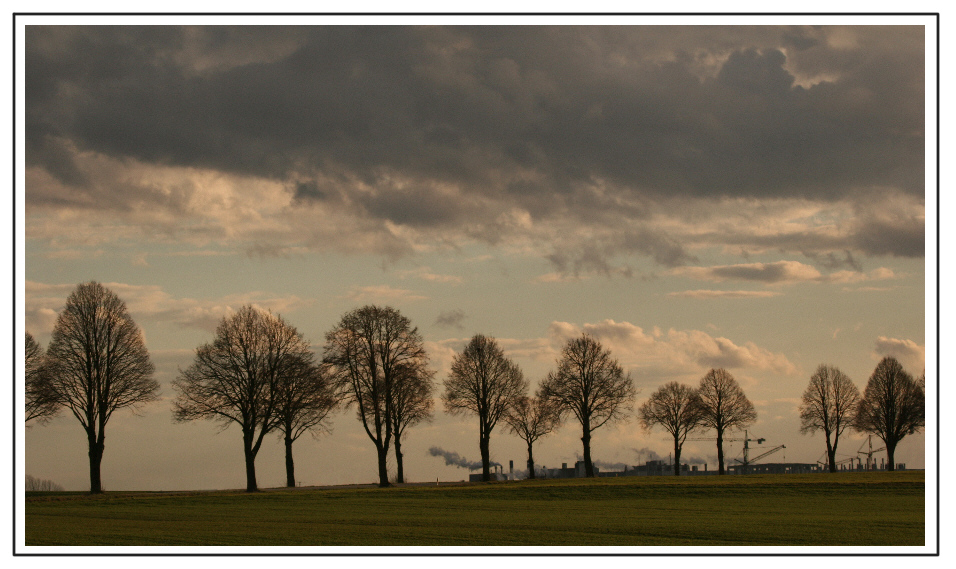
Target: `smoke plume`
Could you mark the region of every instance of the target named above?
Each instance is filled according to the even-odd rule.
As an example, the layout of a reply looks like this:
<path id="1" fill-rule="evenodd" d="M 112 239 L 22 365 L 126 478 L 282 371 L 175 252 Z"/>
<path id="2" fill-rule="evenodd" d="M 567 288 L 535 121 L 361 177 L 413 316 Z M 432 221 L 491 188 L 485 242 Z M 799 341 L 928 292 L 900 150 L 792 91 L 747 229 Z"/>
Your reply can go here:
<path id="1" fill-rule="evenodd" d="M 447 451 L 439 447 L 431 447 L 428 452 L 432 456 L 440 457 L 444 458 L 446 465 L 450 465 L 474 471 L 482 469 L 482 461 L 473 462 L 461 457 L 458 453 Z M 501 466 L 498 462 L 490 461 L 489 466 Z"/>
<path id="2" fill-rule="evenodd" d="M 632 449 L 638 456 L 639 463 L 645 463 L 648 461 L 655 461 L 663 460 L 663 457 L 657 454 L 654 450 L 645 447 L 640 449 Z"/>

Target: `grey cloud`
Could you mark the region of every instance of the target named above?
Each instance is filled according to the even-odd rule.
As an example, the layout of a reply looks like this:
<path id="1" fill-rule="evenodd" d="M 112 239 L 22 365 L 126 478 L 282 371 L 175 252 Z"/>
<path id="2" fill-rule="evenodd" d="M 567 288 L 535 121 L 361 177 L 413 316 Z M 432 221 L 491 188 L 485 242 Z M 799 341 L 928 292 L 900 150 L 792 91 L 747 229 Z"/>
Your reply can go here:
<path id="1" fill-rule="evenodd" d="M 925 225 L 921 219 L 907 218 L 893 221 L 883 220 L 867 220 L 863 222 L 852 237 L 853 244 L 861 250 L 870 255 L 889 255 L 905 257 L 923 257 L 925 253 Z"/>
<path id="2" fill-rule="evenodd" d="M 435 325 L 441 327 L 449 327 L 459 329 L 463 329 L 463 322 L 466 316 L 463 310 L 459 309 L 455 309 L 450 311 L 442 311 L 435 320 Z"/>
<path id="3" fill-rule="evenodd" d="M 471 234 L 494 242 L 496 216 L 515 207 L 525 209 L 538 224 L 564 218 L 591 225 L 644 218 L 646 203 L 674 196 L 804 197 L 825 200 L 842 199 L 864 186 L 890 186 L 911 194 L 923 194 L 923 32 L 921 27 L 804 28 L 800 27 L 417 27 L 392 26 L 242 27 L 80 27 L 31 26 L 26 33 L 26 85 L 27 165 L 43 168 L 78 193 L 88 183 L 75 163 L 77 152 L 93 152 L 160 165 L 197 167 L 284 181 L 299 207 L 335 195 L 342 212 L 419 228 L 448 228 L 468 219 Z M 681 244 L 663 235 L 621 229 L 621 242 L 582 247 L 564 262 L 579 269 L 607 273 L 609 254 L 642 254 L 667 267 L 694 260 Z M 881 239 L 883 226 L 862 225 L 854 246 L 869 254 L 917 254 L 917 226 L 894 226 L 896 238 Z M 827 34 L 853 33 L 858 49 L 831 49 Z M 114 188 L 97 203 L 123 203 L 132 198 Z M 819 74 L 832 78 L 803 88 L 795 80 Z"/>
<path id="4" fill-rule="evenodd" d="M 727 280 L 738 280 L 760 282 L 768 284 L 774 284 L 820 280 L 822 276 L 818 270 L 811 266 L 792 261 L 779 261 L 771 263 L 754 263 L 705 267 L 685 267 L 672 270 L 674 274 L 683 275 L 698 279 L 719 282 Z"/>

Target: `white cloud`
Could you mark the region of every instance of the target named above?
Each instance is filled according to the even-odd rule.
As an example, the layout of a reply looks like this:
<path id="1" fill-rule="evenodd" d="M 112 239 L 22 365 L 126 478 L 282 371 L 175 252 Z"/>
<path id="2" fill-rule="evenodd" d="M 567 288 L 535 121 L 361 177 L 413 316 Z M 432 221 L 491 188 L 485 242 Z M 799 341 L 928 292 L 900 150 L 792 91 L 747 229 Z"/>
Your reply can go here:
<path id="1" fill-rule="evenodd" d="M 134 285 L 112 282 L 103 284 L 125 302 L 133 320 L 147 320 L 172 323 L 181 326 L 213 331 L 222 318 L 243 306 L 249 304 L 283 314 L 311 304 L 312 300 L 293 296 L 275 296 L 268 293 L 257 291 L 211 299 L 175 298 L 156 285 Z M 62 309 L 68 296 L 75 288 L 75 284 L 51 284 L 25 281 L 25 308 L 27 329 L 35 329 L 37 334 L 51 331 L 55 322 L 57 312 Z"/>
<path id="2" fill-rule="evenodd" d="M 925 346 L 918 345 L 914 340 L 892 338 L 884 336 L 879 336 L 875 343 L 874 359 L 878 360 L 888 356 L 896 358 L 903 366 L 907 371 L 915 376 L 924 372 L 925 368 Z"/>
<path id="3" fill-rule="evenodd" d="M 664 332 L 655 328 L 649 333 L 632 323 L 606 320 L 601 322 L 579 326 L 565 322 L 553 322 L 548 332 L 555 351 L 559 351 L 566 341 L 585 333 L 592 335 L 608 348 L 624 367 L 637 374 L 640 381 L 651 383 L 660 379 L 680 379 L 684 381 L 694 381 L 712 367 L 722 367 L 732 370 L 758 371 L 792 375 L 798 373 L 797 367 L 783 354 L 772 352 L 749 341 L 739 345 L 728 338 L 715 337 L 701 330 L 680 330 L 670 329 Z"/>
<path id="4" fill-rule="evenodd" d="M 406 302 L 425 300 L 429 297 L 416 294 L 412 290 L 394 288 L 389 285 L 378 285 L 374 286 L 360 286 L 354 287 L 343 297 L 355 302 L 387 303 Z"/>

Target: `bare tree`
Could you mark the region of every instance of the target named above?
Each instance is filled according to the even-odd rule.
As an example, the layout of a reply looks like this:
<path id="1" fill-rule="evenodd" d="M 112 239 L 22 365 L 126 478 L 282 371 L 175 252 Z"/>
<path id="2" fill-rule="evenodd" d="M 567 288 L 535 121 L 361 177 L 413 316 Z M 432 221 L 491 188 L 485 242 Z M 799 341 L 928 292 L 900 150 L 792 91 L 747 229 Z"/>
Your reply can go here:
<path id="1" fill-rule="evenodd" d="M 174 420 L 181 422 L 207 418 L 223 423 L 223 429 L 236 422 L 242 431 L 248 493 L 258 490 L 255 469 L 255 459 L 265 436 L 280 426 L 280 393 L 283 386 L 308 373 L 308 365 L 314 357 L 300 334 L 279 316 L 253 306 L 243 306 L 235 314 L 223 318 L 217 328 L 214 341 L 197 347 L 195 359 L 190 367 L 181 371 L 173 385 L 178 394 L 174 402 Z"/>
<path id="2" fill-rule="evenodd" d="M 572 413 L 582 425 L 582 438 L 586 476 L 593 477 L 594 472 L 590 449 L 591 433 L 605 424 L 623 419 L 633 403 L 636 392 L 629 374 L 625 375 L 621 366 L 599 342 L 586 334 L 579 338 L 568 340 L 557 362 L 557 370 L 550 372 L 541 387 L 541 395 L 555 402 L 563 413 Z"/>
<path id="3" fill-rule="evenodd" d="M 682 447 L 689 433 L 700 427 L 703 416 L 703 410 L 700 397 L 695 388 L 675 382 L 670 382 L 660 387 L 640 408 L 639 412 L 642 428 L 648 431 L 655 425 L 660 426 L 666 430 L 674 439 L 674 475 L 680 475 L 680 459 Z"/>
<path id="4" fill-rule="evenodd" d="M 895 470 L 894 454 L 896 446 L 906 435 L 918 432 L 925 426 L 925 396 L 923 387 L 924 381 L 914 380 L 894 357 L 885 357 L 878 364 L 868 381 L 852 424 L 857 431 L 875 434 L 884 441 L 887 453 L 888 470 Z"/>
<path id="5" fill-rule="evenodd" d="M 560 410 L 554 401 L 540 396 L 531 397 L 527 396 L 521 396 L 515 400 L 514 404 L 504 413 L 503 418 L 512 433 L 518 436 L 526 443 L 528 453 L 527 466 L 530 479 L 536 478 L 534 465 L 533 450 L 533 444 L 540 438 L 551 433 L 560 426 Z"/>
<path id="6" fill-rule="evenodd" d="M 42 349 L 28 331 L 25 335 L 25 423 L 35 420 L 40 423 L 46 423 L 59 412 L 59 408 L 52 397 L 49 389 L 48 370 L 44 363 L 44 355 Z"/>
<path id="7" fill-rule="evenodd" d="M 723 449 L 723 436 L 726 430 L 742 429 L 746 428 L 756 420 L 757 415 L 754 407 L 731 374 L 722 368 L 710 370 L 701 380 L 698 391 L 701 402 L 702 413 L 701 422 L 702 426 L 715 429 L 716 433 L 718 468 L 718 474 L 722 476 L 725 472 Z"/>
<path id="8" fill-rule="evenodd" d="M 124 408 L 136 409 L 139 405 L 156 399 L 159 385 L 152 377 L 155 368 L 149 358 L 142 332 L 129 315 L 125 304 L 111 291 L 97 282 L 90 282 L 77 286 L 67 299 L 65 307 L 58 316 L 46 357 L 46 393 L 55 406 L 68 408 L 82 425 L 87 435 L 89 451 L 91 493 L 102 493 L 101 463 L 105 446 L 105 426 L 115 411 Z"/>
<path id="9" fill-rule="evenodd" d="M 432 380 L 434 372 L 427 368 L 427 361 L 423 360 L 414 365 L 404 365 L 399 368 L 393 392 L 391 418 L 394 437 L 394 446 L 397 468 L 396 481 L 400 483 L 405 483 L 402 447 L 402 438 L 407 428 L 431 419 L 434 402 L 432 398 L 433 385 Z"/>
<path id="10" fill-rule="evenodd" d="M 474 336 L 461 353 L 454 356 L 449 377 L 444 382 L 445 391 L 442 397 L 447 412 L 454 414 L 468 412 L 477 415 L 479 423 L 479 443 L 482 462 L 482 480 L 490 481 L 490 440 L 491 432 L 507 410 L 526 390 L 528 385 L 519 367 L 503 353 L 496 340 L 479 334 Z"/>
<path id="11" fill-rule="evenodd" d="M 412 327 L 409 319 L 393 308 L 370 305 L 346 313 L 341 320 L 326 336 L 324 363 L 328 366 L 335 379 L 343 384 L 349 393 L 347 404 L 355 404 L 358 409 L 358 417 L 377 450 L 379 487 L 388 487 L 387 457 L 394 431 L 392 416 L 394 409 L 393 399 L 399 378 L 406 366 L 415 367 L 427 357 L 423 347 L 423 340 L 417 329 Z"/>
<path id="12" fill-rule="evenodd" d="M 836 452 L 840 436 L 853 420 L 860 397 L 859 390 L 847 376 L 835 366 L 821 364 L 813 375 L 803 395 L 800 407 L 801 427 L 800 431 L 804 434 L 811 434 L 821 429 L 825 435 L 829 468 L 830 472 L 836 472 Z"/>
<path id="13" fill-rule="evenodd" d="M 61 492 L 65 490 L 61 485 L 49 480 L 36 478 L 30 475 L 25 475 L 25 491 L 30 492 L 42 491 L 45 492 Z"/>
<path id="14" fill-rule="evenodd" d="M 295 441 L 306 432 L 311 432 L 315 436 L 319 433 L 328 433 L 330 429 L 330 415 L 343 401 L 345 394 L 328 376 L 323 368 L 317 365 L 311 351 L 299 353 L 292 357 L 279 379 L 276 395 L 278 400 L 275 409 L 277 421 L 277 429 L 283 439 L 285 448 L 286 483 L 288 487 L 296 486 L 292 448 Z"/>

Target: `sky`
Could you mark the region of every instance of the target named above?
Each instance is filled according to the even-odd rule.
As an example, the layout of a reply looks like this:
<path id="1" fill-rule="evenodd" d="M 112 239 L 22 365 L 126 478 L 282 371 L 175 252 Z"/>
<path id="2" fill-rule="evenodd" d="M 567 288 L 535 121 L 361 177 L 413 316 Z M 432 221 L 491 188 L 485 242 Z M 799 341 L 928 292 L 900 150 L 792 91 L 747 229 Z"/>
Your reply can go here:
<path id="1" fill-rule="evenodd" d="M 747 434 L 765 439 L 750 455 L 785 444 L 766 461 L 816 463 L 825 452 L 823 435 L 800 435 L 799 399 L 818 364 L 838 365 L 861 390 L 881 357 L 892 356 L 933 386 L 935 347 L 926 339 L 937 315 L 927 316 L 927 208 L 935 205 L 934 152 L 927 153 L 927 86 L 936 71 L 925 64 L 931 18 L 869 18 L 866 25 L 835 25 L 821 17 L 750 26 L 656 18 L 574 19 L 571 25 L 515 25 L 462 18 L 447 26 L 429 21 L 297 18 L 302 25 L 120 25 L 53 25 L 35 16 L 23 35 L 22 324 L 45 348 L 68 293 L 79 283 L 98 280 L 122 297 L 144 334 L 160 387 L 160 400 L 113 416 L 106 429 L 103 481 L 105 490 L 241 489 L 245 484 L 240 430 L 209 422 L 173 423 L 173 382 L 224 316 L 249 303 L 277 312 L 303 334 L 320 357 L 325 335 L 345 313 L 368 303 L 394 306 L 418 326 L 436 374 L 436 399 L 454 356 L 475 333 L 494 337 L 535 387 L 549 373 L 565 341 L 587 332 L 609 348 L 639 389 L 634 409 L 669 380 L 695 385 L 711 367 L 727 368 L 754 403 L 759 417 Z M 305 485 L 375 482 L 375 449 L 350 408 L 335 415 L 330 433 L 295 443 L 296 476 Z M 429 453 L 432 446 L 479 461 L 477 417 L 447 415 L 438 400 L 433 421 L 411 428 L 403 440 L 406 476 L 410 481 L 462 480 L 471 473 Z M 50 423 L 24 428 L 24 472 L 74 490 L 89 489 L 86 440 L 78 421 L 64 413 Z M 629 421 L 594 431 L 591 454 L 603 470 L 669 456 L 673 443 L 662 430 L 643 431 L 633 411 Z M 580 427 L 572 420 L 535 445 L 536 464 L 555 467 L 581 459 Z M 260 487 L 284 485 L 282 440 L 272 436 L 256 461 Z M 525 444 L 498 424 L 491 437 L 491 459 L 524 469 Z M 895 459 L 921 469 L 927 461 L 923 434 L 902 440 Z M 713 442 L 688 441 L 682 459 L 717 468 Z M 866 436 L 847 432 L 837 456 L 857 456 Z M 730 459 L 741 457 L 742 443 L 730 442 L 724 449 Z"/>

